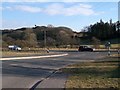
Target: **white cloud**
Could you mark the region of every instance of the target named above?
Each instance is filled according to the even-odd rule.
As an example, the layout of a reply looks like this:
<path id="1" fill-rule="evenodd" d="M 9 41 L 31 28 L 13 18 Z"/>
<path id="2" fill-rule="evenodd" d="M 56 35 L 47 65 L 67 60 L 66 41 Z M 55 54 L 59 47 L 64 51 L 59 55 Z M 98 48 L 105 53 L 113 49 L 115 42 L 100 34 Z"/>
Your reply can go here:
<path id="1" fill-rule="evenodd" d="M 43 13 L 44 12 L 51 15 L 63 14 L 64 6 L 61 4 L 56 3 L 54 4 L 49 5 L 44 9 Z"/>
<path id="2" fill-rule="evenodd" d="M 13 10 L 13 8 L 8 6 L 3 9 Z"/>
<path id="3" fill-rule="evenodd" d="M 85 4 L 77 4 L 67 7 L 64 6 L 60 4 L 51 4 L 53 5 L 49 5 L 45 10 L 47 10 L 45 12 L 51 15 L 55 15 L 59 14 L 68 16 L 75 15 L 88 15 L 86 16 L 90 15 L 94 15 L 95 13 L 95 11 L 93 10 L 91 5 Z"/>
<path id="4" fill-rule="evenodd" d="M 69 15 L 91 15 L 95 13 L 92 9 L 91 6 L 92 8 L 92 6 L 85 4 L 77 4 L 79 5 L 70 6 L 72 7 L 65 8 L 65 10 L 64 14 Z"/>
<path id="5" fill-rule="evenodd" d="M 0 7 L 0 11 L 3 10 L 3 7 Z"/>
<path id="6" fill-rule="evenodd" d="M 0 9 L 0 11 L 8 9 L 6 10 L 13 10 L 13 8 L 8 6 L 4 7 L 1 6 Z"/>
<path id="7" fill-rule="evenodd" d="M 19 5 L 8 7 L 10 6 L 5 7 L 5 9 L 14 10 L 19 10 L 32 13 L 43 13 L 51 15 L 63 15 L 67 16 L 78 15 L 87 15 L 85 16 L 94 15 L 99 15 L 104 13 L 102 12 L 98 12 L 94 11 L 91 5 L 87 4 L 81 4 L 79 3 L 67 6 L 65 6 L 65 4 L 58 3 L 55 3 L 48 5 L 44 7 L 38 7 L 23 5 Z"/>
<path id="8" fill-rule="evenodd" d="M 2 2 L 16 2 L 18 0 L 2 0 Z"/>
<path id="9" fill-rule="evenodd" d="M 103 11 L 99 12 L 97 12 L 93 15 L 100 15 L 106 13 Z"/>
<path id="10" fill-rule="evenodd" d="M 38 7 L 34 7 L 22 5 L 19 5 L 15 6 L 15 9 L 25 11 L 33 13 L 41 12 L 42 9 Z"/>
<path id="11" fill-rule="evenodd" d="M 52 0 L 2 0 L 2 2 L 50 2 Z"/>
<path id="12" fill-rule="evenodd" d="M 87 4 L 80 4 L 80 7 L 87 8 L 92 8 L 92 6 Z"/>

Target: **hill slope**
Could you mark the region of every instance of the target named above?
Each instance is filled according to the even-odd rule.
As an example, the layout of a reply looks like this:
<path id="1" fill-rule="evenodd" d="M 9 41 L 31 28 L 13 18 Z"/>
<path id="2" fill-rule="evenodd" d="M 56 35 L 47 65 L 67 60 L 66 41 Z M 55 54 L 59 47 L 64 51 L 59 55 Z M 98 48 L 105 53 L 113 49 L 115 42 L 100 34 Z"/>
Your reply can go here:
<path id="1" fill-rule="evenodd" d="M 73 39 L 75 32 L 71 31 L 73 30 L 67 27 L 51 27 L 39 26 L 35 26 L 37 27 L 29 28 L 22 28 L 14 30 L 3 30 L 2 33 L 4 46 L 11 44 L 16 44 L 23 47 L 31 47 L 38 46 L 42 47 L 44 46 L 45 34 L 46 36 L 46 45 L 49 46 L 55 46 L 66 45 L 70 45 L 74 43 L 75 39 L 74 37 Z"/>

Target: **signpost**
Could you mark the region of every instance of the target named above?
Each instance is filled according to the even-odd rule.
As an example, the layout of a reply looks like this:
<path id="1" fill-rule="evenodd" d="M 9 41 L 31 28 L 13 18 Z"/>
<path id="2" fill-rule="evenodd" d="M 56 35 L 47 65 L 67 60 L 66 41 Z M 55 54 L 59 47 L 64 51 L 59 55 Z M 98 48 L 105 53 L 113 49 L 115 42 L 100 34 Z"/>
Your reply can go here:
<path id="1" fill-rule="evenodd" d="M 108 41 L 105 45 L 105 46 L 108 50 L 108 56 L 110 56 L 110 51 L 111 43 L 109 42 Z"/>

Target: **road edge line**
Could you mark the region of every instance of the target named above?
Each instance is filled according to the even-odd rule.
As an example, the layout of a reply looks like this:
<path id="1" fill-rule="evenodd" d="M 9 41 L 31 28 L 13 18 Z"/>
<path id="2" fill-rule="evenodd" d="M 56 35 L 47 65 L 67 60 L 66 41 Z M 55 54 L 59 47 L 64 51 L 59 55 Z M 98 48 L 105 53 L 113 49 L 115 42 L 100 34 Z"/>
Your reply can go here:
<path id="1" fill-rule="evenodd" d="M 36 56 L 24 57 L 18 57 L 6 58 L 0 58 L 0 60 L 16 60 L 20 59 L 18 60 L 23 59 L 33 59 L 42 58 L 55 57 L 65 56 L 69 54 L 67 53 L 63 54 L 61 54 L 53 55 L 41 56 Z"/>

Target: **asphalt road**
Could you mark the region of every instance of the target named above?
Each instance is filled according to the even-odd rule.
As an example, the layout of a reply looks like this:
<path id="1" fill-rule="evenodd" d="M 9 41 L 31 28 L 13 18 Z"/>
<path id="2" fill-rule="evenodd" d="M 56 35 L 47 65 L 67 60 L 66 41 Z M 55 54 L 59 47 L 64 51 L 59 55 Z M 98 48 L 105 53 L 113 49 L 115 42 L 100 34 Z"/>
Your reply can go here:
<path id="1" fill-rule="evenodd" d="M 68 65 L 80 62 L 94 60 L 100 60 L 105 57 L 106 57 L 107 53 L 108 52 L 66 52 L 69 54 L 66 56 L 56 57 L 44 58 L 34 59 L 30 59 L 24 60 L 26 59 L 18 60 L 8 60 L 2 61 L 2 88 L 25 88 L 29 89 L 34 88 L 41 88 L 41 87 L 45 88 L 46 82 L 42 83 L 42 81 L 43 81 L 51 75 L 55 73 L 58 69 L 62 68 Z M 61 78 L 59 79 L 65 81 L 65 77 L 62 77 L 62 73 L 60 77 L 59 75 L 61 74 L 56 75 L 58 76 L 55 76 Z M 54 82 L 54 80 L 51 80 L 50 83 Z M 62 85 L 62 83 L 56 83 Z M 117 52 L 112 52 L 115 53 Z M 56 80 L 55 82 L 57 82 Z"/>

